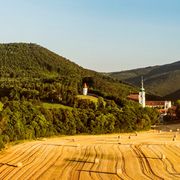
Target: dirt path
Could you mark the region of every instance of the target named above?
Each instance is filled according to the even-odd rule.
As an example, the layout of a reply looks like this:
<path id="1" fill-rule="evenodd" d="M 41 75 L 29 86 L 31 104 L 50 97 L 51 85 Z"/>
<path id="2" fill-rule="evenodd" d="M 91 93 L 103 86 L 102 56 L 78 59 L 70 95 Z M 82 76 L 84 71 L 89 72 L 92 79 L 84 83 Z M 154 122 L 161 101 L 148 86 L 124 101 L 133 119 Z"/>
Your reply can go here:
<path id="1" fill-rule="evenodd" d="M 180 179 L 180 133 L 173 129 L 172 132 L 164 131 L 160 132 L 154 131 L 137 133 L 137 137 L 135 134 L 121 134 L 118 139 L 119 134 L 117 135 L 82 136 L 52 138 L 42 141 L 37 141 L 20 144 L 12 147 L 0 153 L 0 179 L 6 180 L 43 179 L 41 180 L 58 179 L 82 179 L 80 180 L 97 179 L 105 180 L 112 179 L 128 179 L 132 180 L 141 179 Z M 173 142 L 173 138 L 176 133 L 176 138 Z M 17 166 L 19 162 L 19 167 Z"/>

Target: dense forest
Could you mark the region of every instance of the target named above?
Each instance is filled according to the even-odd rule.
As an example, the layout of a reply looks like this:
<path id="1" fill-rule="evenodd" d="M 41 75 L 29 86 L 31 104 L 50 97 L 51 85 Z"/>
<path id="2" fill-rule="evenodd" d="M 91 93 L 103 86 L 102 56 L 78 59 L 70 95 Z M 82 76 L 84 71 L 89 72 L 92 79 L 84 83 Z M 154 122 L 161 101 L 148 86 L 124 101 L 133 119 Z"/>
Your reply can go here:
<path id="1" fill-rule="evenodd" d="M 34 102 L 22 100 L 20 101 L 4 101 L 1 106 L 2 106 L 0 114 L 0 148 L 4 147 L 4 144 L 13 141 L 21 139 L 34 139 L 40 137 L 46 137 L 54 135 L 64 134 L 71 135 L 82 133 L 94 134 L 98 134 L 118 132 L 131 132 L 140 130 L 144 129 L 145 130 L 149 129 L 152 124 L 156 123 L 159 115 L 158 112 L 150 108 L 142 108 L 137 104 L 131 104 L 125 103 L 121 108 L 112 100 L 108 100 L 104 101 L 103 98 L 98 98 L 98 103 L 96 104 L 87 100 L 80 104 L 80 106 L 75 108 L 69 109 L 58 108 L 50 109 L 45 108 L 41 106 L 41 102 Z"/>
<path id="2" fill-rule="evenodd" d="M 158 113 L 155 109 L 142 108 L 136 103 L 127 100 L 126 98 L 129 93 L 138 91 L 133 87 L 111 78 L 90 70 L 85 69 L 58 55 L 38 45 L 21 43 L 15 43 L 13 44 L 0 44 L 0 145 L 1 149 L 7 142 L 23 139 L 34 139 L 40 137 L 44 137 L 62 134 L 77 134 L 81 133 L 96 134 L 119 132 L 137 131 L 144 129 L 149 129 L 151 125 L 158 121 Z M 88 85 L 90 95 L 97 98 L 97 103 L 88 99 L 80 99 L 76 96 L 82 93 L 82 86 L 85 81 Z M 64 105 L 54 108 L 48 108 L 43 106 L 43 103 Z"/>

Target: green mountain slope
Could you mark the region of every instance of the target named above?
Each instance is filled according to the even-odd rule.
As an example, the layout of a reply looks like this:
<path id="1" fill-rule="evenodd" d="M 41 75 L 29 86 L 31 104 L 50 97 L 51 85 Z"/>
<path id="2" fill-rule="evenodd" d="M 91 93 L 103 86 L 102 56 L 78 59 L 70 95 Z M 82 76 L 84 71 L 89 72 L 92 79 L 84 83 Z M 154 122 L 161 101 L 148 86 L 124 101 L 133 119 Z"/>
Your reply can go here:
<path id="1" fill-rule="evenodd" d="M 180 97 L 180 96 L 175 93 L 175 92 L 180 90 L 180 61 L 174 63 L 158 66 L 149 67 L 131 70 L 119 72 L 109 73 L 110 76 L 118 79 L 125 82 L 132 84 L 136 86 L 140 86 L 141 75 L 142 76 L 144 77 L 144 82 L 146 90 L 156 95 L 163 96 L 176 99 Z"/>
<path id="2" fill-rule="evenodd" d="M 35 44 L 19 43 L 13 43 L 9 44 L 0 44 L 0 70 L 1 82 L 0 97 L 4 93 L 5 95 L 9 91 L 16 86 L 20 89 L 24 88 L 28 90 L 33 88 L 39 91 L 39 89 L 34 86 L 39 86 L 34 80 L 43 83 L 40 85 L 44 87 L 43 82 L 54 83 L 52 82 L 60 83 L 59 88 L 62 92 L 66 90 L 74 93 L 75 94 L 81 93 L 82 87 L 83 82 L 86 81 L 90 87 L 92 93 L 97 93 L 101 95 L 108 96 L 113 96 L 125 98 L 132 90 L 133 92 L 135 88 L 112 79 L 113 78 L 108 77 L 94 71 L 88 70 L 81 67 L 67 59 L 52 52 L 45 48 Z M 58 91 L 58 87 L 54 87 L 54 91 Z M 49 84 L 48 86 L 49 89 L 53 89 Z M 6 82 L 3 86 L 3 81 L 8 81 Z M 20 83 L 25 80 L 27 82 Z M 47 88 L 44 88 L 43 93 Z M 36 85 L 32 84 L 36 83 Z"/>
<path id="3" fill-rule="evenodd" d="M 47 49 L 35 44 L 17 43 L 13 43 L 11 44 L 0 44 L 0 68 L 1 76 L 13 76 L 17 77 L 28 76 L 40 77 L 44 76 L 53 75 L 55 76 L 59 74 L 62 75 L 72 74 L 72 75 L 76 74 L 81 74 L 82 70 L 82 68 L 63 57 L 56 54 L 48 50 Z"/>

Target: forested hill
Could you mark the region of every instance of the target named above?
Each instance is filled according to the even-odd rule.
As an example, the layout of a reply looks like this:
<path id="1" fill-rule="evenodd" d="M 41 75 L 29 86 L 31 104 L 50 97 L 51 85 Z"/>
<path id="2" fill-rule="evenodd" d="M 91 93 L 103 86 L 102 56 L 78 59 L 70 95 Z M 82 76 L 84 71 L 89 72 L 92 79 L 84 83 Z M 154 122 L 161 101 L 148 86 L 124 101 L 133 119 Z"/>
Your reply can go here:
<path id="1" fill-rule="evenodd" d="M 137 86 L 141 86 L 140 85 L 141 76 L 145 77 L 144 78 L 145 89 L 152 93 L 160 96 L 167 97 L 171 99 L 179 99 L 180 97 L 179 93 L 175 93 L 180 91 L 180 61 L 177 61 L 177 62 L 169 64 L 159 66 L 155 66 L 130 70 L 127 71 L 117 72 L 110 73 L 109 75 L 125 82 L 127 82 Z"/>
<path id="2" fill-rule="evenodd" d="M 19 43 L 11 43 L 9 44 L 0 44 L 0 71 L 1 81 L 9 81 L 5 85 L 11 84 L 14 88 L 13 82 L 16 84 L 14 85 L 20 87 L 27 89 L 35 88 L 33 84 L 31 88 L 31 82 L 35 83 L 35 80 L 39 82 L 39 84 L 45 82 L 50 82 L 48 83 L 56 82 L 60 83 L 62 91 L 70 91 L 74 94 L 81 93 L 83 83 L 85 80 L 88 84 L 91 92 L 106 96 L 110 96 L 112 95 L 118 97 L 126 97 L 131 91 L 135 91 L 135 88 L 132 87 L 114 80 L 110 77 L 104 76 L 97 72 L 85 69 L 81 67 L 67 59 L 52 52 L 45 48 L 35 44 Z M 8 91 L 1 88 L 0 91 L 4 91 L 4 96 Z M 27 88 L 27 83 L 22 83 L 22 81 L 26 81 L 29 83 Z M 57 88 L 53 89 L 51 86 L 51 90 L 57 91 Z M 1 82 L 2 87 L 4 87 Z M 1 92 L 1 97 L 3 94 Z"/>
<path id="3" fill-rule="evenodd" d="M 148 108 L 142 108 L 138 103 L 125 99 L 130 92 L 134 92 L 138 90 L 130 86 L 122 83 L 112 78 L 90 70 L 85 69 L 58 55 L 40 46 L 33 44 L 1 44 L 0 47 L 0 131 L 0 150 L 7 143 L 13 141 L 23 139 L 36 139 L 36 138 L 62 134 L 78 134 L 83 133 L 96 134 L 122 132 L 129 132 L 148 129 L 157 122 L 159 114 L 156 110 Z M 82 96 L 82 87 L 84 82 L 88 83 L 89 91 L 89 96 Z"/>
<path id="4" fill-rule="evenodd" d="M 83 72 L 83 68 L 68 60 L 67 59 L 52 52 L 47 49 L 35 44 L 17 43 L 12 43 L 10 44 L 0 44 L 0 71 L 1 76 L 9 77 L 21 77 L 26 76 L 37 77 L 35 78 L 40 77 L 46 76 L 45 77 L 51 76 L 49 77 L 60 75 L 76 75 L 80 74 L 80 76 Z"/>

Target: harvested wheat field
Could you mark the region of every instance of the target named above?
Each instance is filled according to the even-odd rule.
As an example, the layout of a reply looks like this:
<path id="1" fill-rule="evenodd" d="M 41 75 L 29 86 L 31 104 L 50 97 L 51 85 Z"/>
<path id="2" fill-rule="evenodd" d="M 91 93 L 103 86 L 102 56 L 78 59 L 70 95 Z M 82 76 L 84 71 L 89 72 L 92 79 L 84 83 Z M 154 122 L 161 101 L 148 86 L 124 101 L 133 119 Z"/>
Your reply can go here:
<path id="1" fill-rule="evenodd" d="M 46 180 L 53 179 L 80 179 L 84 180 L 93 179 L 114 179 L 133 179 L 137 180 L 152 179 L 180 179 L 180 134 L 178 130 L 179 125 L 162 127 L 162 131 L 152 130 L 153 131 L 129 134 L 125 134 L 90 136 L 80 136 L 52 138 L 15 145 L 1 152 L 0 157 L 0 179 L 19 179 L 17 180 L 38 179 Z"/>

